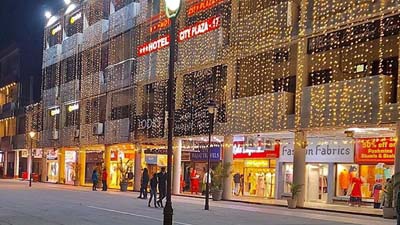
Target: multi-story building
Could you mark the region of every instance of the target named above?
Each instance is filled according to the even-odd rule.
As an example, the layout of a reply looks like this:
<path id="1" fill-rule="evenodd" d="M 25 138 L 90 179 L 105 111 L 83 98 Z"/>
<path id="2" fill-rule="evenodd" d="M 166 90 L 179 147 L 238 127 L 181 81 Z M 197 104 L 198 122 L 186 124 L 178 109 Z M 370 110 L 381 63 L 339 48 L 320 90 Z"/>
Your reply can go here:
<path id="1" fill-rule="evenodd" d="M 25 140 L 26 135 L 25 106 L 40 98 L 40 76 L 37 76 L 32 69 L 36 67 L 23 63 L 27 62 L 29 56 L 20 49 L 16 44 L 12 44 L 8 48 L 4 49 L 0 52 L 0 136 L 0 164 L 1 176 L 10 178 L 21 177 L 23 172 L 27 172 L 28 164 L 28 146 Z"/>
<path id="2" fill-rule="evenodd" d="M 182 10 L 177 20 L 178 39 L 175 76 L 175 111 L 174 193 L 196 191 L 193 182 L 199 174 L 201 183 L 206 165 L 209 125 L 208 103 L 212 100 L 217 104 L 212 140 L 212 167 L 220 162 L 231 163 L 233 174 L 242 176 L 241 182 L 241 190 L 232 190 L 235 182 L 232 177 L 227 178 L 224 189 L 224 199 L 231 199 L 234 193 L 239 198 L 283 198 L 288 195 L 291 182 L 305 185 L 298 199 L 300 205 L 305 201 L 333 203 L 347 200 L 353 176 L 360 175 L 363 181 L 362 194 L 366 202 L 372 201 L 374 186 L 394 174 L 396 141 L 400 133 L 396 125 L 399 119 L 398 64 L 400 18 L 397 0 L 383 0 L 363 2 L 351 0 L 339 1 L 285 1 L 247 0 L 241 1 L 219 0 L 190 0 L 183 3 Z M 74 3 L 50 19 L 45 29 L 42 96 L 43 124 L 40 144 L 47 152 L 47 181 L 72 184 L 78 173 L 81 185 L 89 184 L 92 171 L 103 167 L 108 170 L 110 187 L 119 188 L 120 165 L 129 166 L 135 173 L 134 186 L 136 190 L 140 184 L 140 169 L 146 167 L 153 173 L 166 164 L 166 85 L 169 50 L 169 20 L 165 17 L 164 2 L 160 0 L 119 1 L 115 0 L 91 0 Z"/>

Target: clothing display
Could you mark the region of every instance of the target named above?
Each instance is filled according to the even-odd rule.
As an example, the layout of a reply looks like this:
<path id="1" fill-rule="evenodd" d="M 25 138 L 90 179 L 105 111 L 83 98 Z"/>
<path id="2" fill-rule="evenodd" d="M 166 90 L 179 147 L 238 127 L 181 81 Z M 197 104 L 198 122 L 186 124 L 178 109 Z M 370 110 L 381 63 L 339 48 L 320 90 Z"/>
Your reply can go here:
<path id="1" fill-rule="evenodd" d="M 352 186 L 351 197 L 362 197 L 361 194 L 361 185 L 362 183 L 360 178 L 356 177 L 355 176 L 352 180 Z"/>
<path id="2" fill-rule="evenodd" d="M 349 186 L 349 173 L 345 168 L 341 173 L 340 171 L 339 180 L 339 184 L 341 189 L 343 190 L 347 190 Z"/>

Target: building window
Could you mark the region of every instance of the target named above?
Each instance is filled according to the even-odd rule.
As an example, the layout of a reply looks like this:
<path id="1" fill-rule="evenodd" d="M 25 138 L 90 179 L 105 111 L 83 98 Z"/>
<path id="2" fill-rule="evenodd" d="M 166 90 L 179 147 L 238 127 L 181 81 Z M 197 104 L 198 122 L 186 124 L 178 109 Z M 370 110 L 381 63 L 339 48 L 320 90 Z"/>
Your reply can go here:
<path id="1" fill-rule="evenodd" d="M 309 74 L 309 86 L 311 86 L 325 84 L 331 83 L 333 78 L 333 73 L 332 69 L 324 69 L 326 70 L 315 71 Z"/>
<path id="2" fill-rule="evenodd" d="M 128 5 L 133 2 L 135 1 L 133 0 L 113 0 L 113 4 L 114 4 L 115 11 L 117 11 Z"/>
<path id="3" fill-rule="evenodd" d="M 45 67 L 44 73 L 45 71 L 44 78 L 44 89 L 46 90 L 55 87 L 58 82 L 57 83 L 57 78 L 59 75 L 59 66 L 58 64 L 54 64 L 50 66 L 46 68 Z"/>
<path id="4" fill-rule="evenodd" d="M 274 80 L 274 92 L 288 92 L 295 93 L 296 89 L 296 76 L 288 76 L 290 77 L 279 78 Z"/>
<path id="5" fill-rule="evenodd" d="M 82 12 L 79 11 L 68 18 L 65 23 L 66 23 L 66 32 L 68 37 L 73 35 L 77 33 L 82 33 L 83 31 L 83 17 Z"/>
<path id="6" fill-rule="evenodd" d="M 80 114 L 79 105 L 78 103 L 74 103 L 76 104 L 68 105 L 65 108 L 66 112 L 65 127 L 76 126 L 74 125 L 79 125 L 79 116 Z"/>
<path id="7" fill-rule="evenodd" d="M 133 94 L 133 89 L 127 89 L 129 90 L 120 91 L 122 92 L 113 93 L 111 99 L 111 108 L 112 106 L 111 113 L 111 120 L 117 120 L 131 117 L 131 112 L 133 112 L 134 106 L 132 102 Z"/>

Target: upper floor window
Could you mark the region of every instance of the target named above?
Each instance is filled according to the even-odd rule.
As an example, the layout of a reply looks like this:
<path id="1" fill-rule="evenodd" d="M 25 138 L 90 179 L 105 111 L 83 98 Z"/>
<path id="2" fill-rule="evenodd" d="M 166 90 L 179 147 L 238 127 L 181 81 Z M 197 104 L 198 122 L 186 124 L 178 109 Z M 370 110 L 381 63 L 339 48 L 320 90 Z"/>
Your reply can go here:
<path id="1" fill-rule="evenodd" d="M 73 35 L 77 33 L 82 33 L 83 31 L 83 13 L 80 11 L 79 11 L 74 14 L 73 13 L 70 17 L 69 16 L 65 22 L 66 24 L 66 33 L 68 37 Z"/>
<path id="2" fill-rule="evenodd" d="M 56 86 L 58 82 L 57 78 L 59 77 L 59 64 L 54 64 L 50 66 L 49 66 L 44 69 L 43 84 L 44 91 L 45 90 L 52 88 Z"/>
<path id="3" fill-rule="evenodd" d="M 61 44 L 63 40 L 63 29 L 61 24 L 56 24 L 48 30 L 48 40 L 47 40 L 49 47 L 51 47 L 57 44 Z"/>
<path id="4" fill-rule="evenodd" d="M 94 24 L 102 19 L 107 19 L 109 15 L 110 5 L 110 0 L 99 0 L 97 1 L 90 1 L 88 4 L 87 13 L 87 17 L 89 25 L 90 26 Z"/>
<path id="5" fill-rule="evenodd" d="M 117 120 L 127 118 L 129 118 L 133 112 L 134 107 L 132 102 L 133 96 L 133 89 L 129 89 L 115 93 L 112 94 L 111 101 L 111 120 Z"/>
<path id="6" fill-rule="evenodd" d="M 79 103 L 75 103 L 70 105 L 65 106 L 66 113 L 65 122 L 65 127 L 76 126 L 74 125 L 79 125 L 79 118 L 80 112 Z"/>
<path id="7" fill-rule="evenodd" d="M 112 1 L 114 5 L 115 11 L 117 11 L 129 4 L 135 1 L 136 0 L 114 0 Z"/>

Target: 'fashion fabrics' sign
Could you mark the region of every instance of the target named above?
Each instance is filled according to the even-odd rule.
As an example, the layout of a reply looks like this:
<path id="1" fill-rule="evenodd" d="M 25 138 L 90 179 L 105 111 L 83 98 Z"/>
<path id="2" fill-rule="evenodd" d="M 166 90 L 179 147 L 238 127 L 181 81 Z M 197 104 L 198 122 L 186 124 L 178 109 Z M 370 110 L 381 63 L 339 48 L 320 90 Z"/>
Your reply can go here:
<path id="1" fill-rule="evenodd" d="M 181 42 L 198 36 L 209 32 L 218 29 L 220 26 L 220 16 L 215 16 L 191 26 L 185 28 L 178 33 L 178 41 Z M 170 35 L 167 35 L 160 38 L 153 40 L 142 45 L 137 48 L 137 53 L 139 57 L 146 55 L 159 50 L 170 45 Z"/>
<path id="2" fill-rule="evenodd" d="M 354 162 L 354 146 L 353 142 L 349 139 L 338 140 L 326 139 L 312 138 L 307 139 L 308 145 L 306 149 L 306 162 L 347 162 L 351 163 Z M 294 139 L 282 141 L 280 151 L 280 162 L 293 162 L 294 150 Z"/>
<path id="3" fill-rule="evenodd" d="M 395 156 L 395 152 L 396 144 L 394 138 L 365 138 L 363 139 L 356 139 L 356 162 L 361 163 L 394 163 Z"/>

